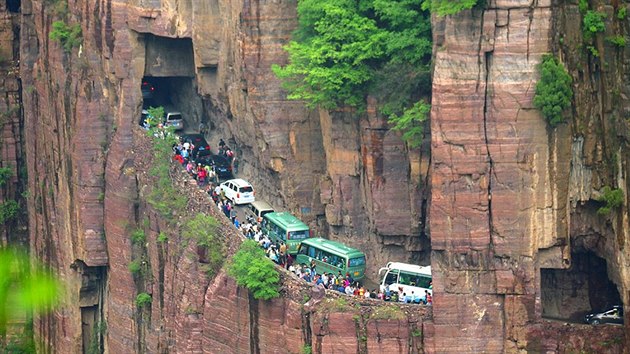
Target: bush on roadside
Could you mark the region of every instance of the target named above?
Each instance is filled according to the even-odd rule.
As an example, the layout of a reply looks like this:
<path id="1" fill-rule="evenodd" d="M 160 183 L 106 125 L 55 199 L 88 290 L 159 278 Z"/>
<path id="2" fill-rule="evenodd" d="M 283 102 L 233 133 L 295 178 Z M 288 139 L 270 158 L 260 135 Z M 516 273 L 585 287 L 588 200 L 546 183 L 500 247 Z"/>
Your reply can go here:
<path id="1" fill-rule="evenodd" d="M 234 278 L 239 286 L 246 287 L 252 294 L 255 299 L 259 299 L 268 300 L 279 296 L 278 288 L 280 277 L 271 260 L 267 258 L 264 252 L 255 241 L 249 240 L 245 240 L 241 245 L 238 251 L 233 257 L 228 267 L 228 274 Z"/>

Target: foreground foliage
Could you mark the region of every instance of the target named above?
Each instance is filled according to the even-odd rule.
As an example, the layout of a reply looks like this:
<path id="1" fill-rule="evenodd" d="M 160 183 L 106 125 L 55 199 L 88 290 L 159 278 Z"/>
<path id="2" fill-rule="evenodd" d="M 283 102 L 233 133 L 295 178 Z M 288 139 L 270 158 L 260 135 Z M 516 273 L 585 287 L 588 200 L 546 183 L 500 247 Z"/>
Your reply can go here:
<path id="1" fill-rule="evenodd" d="M 542 61 L 539 67 L 540 73 L 540 79 L 536 85 L 535 96 L 533 102 L 535 107 L 540 110 L 542 114 L 553 128 L 564 121 L 563 111 L 570 106 L 572 97 L 572 79 L 563 65 L 553 56 L 548 54 L 543 56 Z"/>
<path id="2" fill-rule="evenodd" d="M 233 257 L 228 267 L 228 274 L 235 278 L 238 285 L 246 287 L 251 292 L 255 299 L 259 299 L 268 300 L 279 296 L 278 286 L 280 277 L 271 260 L 267 258 L 264 252 L 257 243 L 251 240 L 246 240 L 241 245 L 238 251 Z"/>
<path id="3" fill-rule="evenodd" d="M 61 284 L 45 269 L 41 265 L 33 264 L 26 253 L 12 249 L 0 248 L 0 338 L 5 334 L 8 322 L 13 318 L 20 318 L 33 312 L 42 313 L 49 311 L 58 304 L 61 294 Z"/>

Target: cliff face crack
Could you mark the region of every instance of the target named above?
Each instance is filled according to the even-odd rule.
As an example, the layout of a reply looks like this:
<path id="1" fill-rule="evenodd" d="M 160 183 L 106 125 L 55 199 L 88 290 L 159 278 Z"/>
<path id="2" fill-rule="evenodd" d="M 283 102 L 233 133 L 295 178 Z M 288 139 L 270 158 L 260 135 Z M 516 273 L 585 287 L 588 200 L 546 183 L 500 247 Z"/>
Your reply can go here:
<path id="1" fill-rule="evenodd" d="M 489 147 L 488 128 L 488 113 L 489 77 L 492 64 L 492 52 L 484 52 L 485 60 L 485 83 L 483 107 L 483 123 L 484 135 L 488 165 L 488 179 L 487 183 L 488 203 L 488 228 L 490 235 L 490 245 L 493 249 L 493 238 L 494 232 L 493 228 L 492 205 L 492 189 L 494 169 L 494 164 Z"/>
<path id="2" fill-rule="evenodd" d="M 252 293 L 248 291 L 250 327 L 250 353 L 255 354 L 260 354 L 259 341 L 259 337 L 258 318 L 259 314 L 258 307 L 258 300 L 255 299 Z"/>

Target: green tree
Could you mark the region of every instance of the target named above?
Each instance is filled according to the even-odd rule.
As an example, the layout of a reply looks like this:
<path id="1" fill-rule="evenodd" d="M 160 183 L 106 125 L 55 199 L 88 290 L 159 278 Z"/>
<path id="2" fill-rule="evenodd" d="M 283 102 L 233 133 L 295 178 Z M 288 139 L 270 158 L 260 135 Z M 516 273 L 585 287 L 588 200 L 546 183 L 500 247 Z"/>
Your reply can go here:
<path id="1" fill-rule="evenodd" d="M 63 21 L 54 21 L 52 24 L 52 29 L 49 34 L 49 38 L 60 43 L 66 52 L 70 52 L 74 47 L 78 47 L 82 42 L 82 32 L 81 25 L 77 23 L 71 26 L 70 26 Z"/>
<path id="2" fill-rule="evenodd" d="M 259 299 L 268 300 L 279 296 L 278 286 L 280 277 L 272 261 L 267 258 L 264 252 L 255 241 L 249 240 L 245 240 L 241 245 L 238 251 L 233 257 L 228 267 L 228 274 L 235 278 L 238 285 L 246 287 L 251 292 L 255 299 Z"/>
<path id="3" fill-rule="evenodd" d="M 0 224 L 4 224 L 9 221 L 14 220 L 19 215 L 20 207 L 17 201 L 12 199 L 10 199 L 0 204 Z"/>
<path id="4" fill-rule="evenodd" d="M 431 106 L 423 101 L 419 101 L 411 108 L 404 111 L 404 113 L 399 116 L 394 114 L 389 118 L 389 123 L 394 125 L 392 129 L 403 132 L 403 139 L 408 143 L 410 147 L 415 148 L 421 144 L 424 131 L 424 123 L 427 119 L 430 112 Z"/>
<path id="5" fill-rule="evenodd" d="M 13 175 L 13 172 L 11 168 L 9 167 L 1 167 L 0 170 L 0 187 L 4 186 L 10 179 Z"/>
<path id="6" fill-rule="evenodd" d="M 533 102 L 535 107 L 540 110 L 542 114 L 553 128 L 564 121 L 563 112 L 566 108 L 570 106 L 572 97 L 572 79 L 563 65 L 553 55 L 547 54 L 542 57 L 542 61 L 539 67 L 541 77 L 536 86 L 535 90 L 535 94 Z"/>
<path id="7" fill-rule="evenodd" d="M 430 17 L 424 0 L 303 0 L 298 2 L 298 26 L 289 45 L 285 48 L 289 54 L 289 63 L 283 67 L 275 65 L 271 68 L 282 81 L 290 99 L 304 100 L 310 108 L 319 107 L 331 109 L 341 106 L 355 107 L 360 110 L 364 109 L 367 94 L 378 98 L 381 113 L 393 119 L 414 114 L 416 102 L 430 95 L 430 65 L 432 46 Z M 425 117 L 416 117 L 415 122 L 421 121 Z M 436 6 L 442 4 L 437 0 Z"/>
<path id="8" fill-rule="evenodd" d="M 473 8 L 478 2 L 478 0 L 426 0 L 423 4 L 423 8 L 431 11 L 439 16 L 453 15 L 465 10 Z"/>
<path id="9" fill-rule="evenodd" d="M 213 217 L 202 213 L 198 213 L 194 217 L 187 220 L 182 227 L 182 236 L 187 240 L 195 240 L 197 245 L 205 248 L 206 252 L 205 262 L 207 263 L 205 267 L 207 274 L 211 277 L 222 267 L 225 255 L 225 248 L 224 241 L 217 236 L 217 232 L 219 224 L 217 220 Z"/>
<path id="10" fill-rule="evenodd" d="M 600 207 L 597 212 L 597 213 L 601 215 L 605 215 L 610 214 L 611 210 L 620 208 L 623 204 L 624 198 L 623 190 L 619 189 L 613 189 L 608 186 L 604 186 L 601 196 L 597 200 L 605 203 L 605 206 Z"/>
<path id="11" fill-rule="evenodd" d="M 136 305 L 138 308 L 142 308 L 148 306 L 150 306 L 152 302 L 152 296 L 147 293 L 142 293 L 138 294 L 135 301 Z"/>

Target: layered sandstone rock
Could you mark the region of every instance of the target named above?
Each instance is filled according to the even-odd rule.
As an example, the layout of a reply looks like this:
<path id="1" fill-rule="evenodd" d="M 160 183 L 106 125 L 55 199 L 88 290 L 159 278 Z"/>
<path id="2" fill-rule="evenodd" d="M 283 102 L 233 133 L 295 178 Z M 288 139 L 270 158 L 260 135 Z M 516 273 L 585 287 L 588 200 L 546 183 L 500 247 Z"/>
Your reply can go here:
<path id="1" fill-rule="evenodd" d="M 596 308 L 598 294 L 590 295 L 544 294 L 547 284 L 541 288 L 541 272 L 553 273 L 552 268 L 573 273 L 572 253 L 586 251 L 573 243 L 580 237 L 575 227 L 587 220 L 576 213 L 576 199 L 584 202 L 593 197 L 590 184 L 592 180 L 592 162 L 584 161 L 579 128 L 563 126 L 551 130 L 534 108 L 532 102 L 537 76 L 536 66 L 545 52 L 558 52 L 554 43 L 562 43 L 560 56 L 562 60 L 579 46 L 574 38 L 581 35 L 581 17 L 574 4 L 556 8 L 548 1 L 513 1 L 491 1 L 484 10 L 474 9 L 446 19 L 434 18 L 436 61 L 433 86 L 432 130 L 432 195 L 430 215 L 432 255 L 435 291 L 434 342 L 432 350 L 438 352 L 514 352 L 528 350 L 541 350 L 532 323 L 540 321 L 546 306 L 567 306 L 570 300 L 562 296 L 579 297 L 580 305 L 567 312 Z M 583 111 L 596 101 L 580 99 L 588 90 L 582 88 L 585 63 L 574 65 L 570 60 L 567 64 L 575 79 L 576 104 L 568 122 L 579 124 Z M 613 267 L 623 258 L 613 246 L 596 253 L 608 261 L 609 274 L 627 304 L 627 281 L 620 275 L 625 267 Z M 589 129 L 588 134 L 591 146 L 602 144 L 609 139 Z M 627 228 L 621 227 L 613 231 L 619 240 L 627 240 Z M 612 220 L 627 219 L 626 207 Z M 570 351 L 569 346 L 555 345 L 551 350 Z M 579 146 L 572 149 L 572 131 Z M 607 287 L 589 289 L 592 294 Z M 624 177 L 616 185 L 626 185 Z M 585 75 L 598 76 L 594 71 Z M 607 89 L 597 86 L 602 93 Z M 585 344 L 574 344 L 579 349 Z"/>

